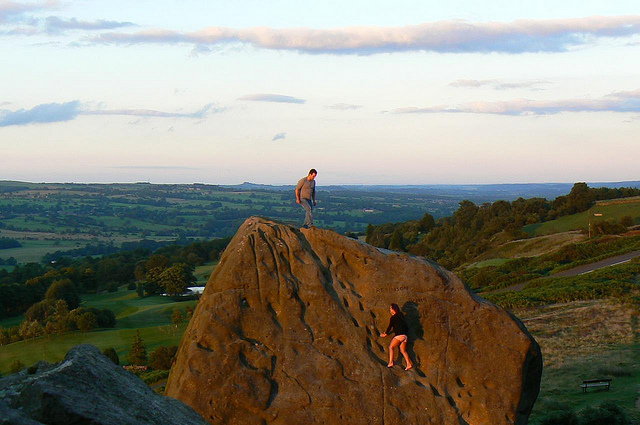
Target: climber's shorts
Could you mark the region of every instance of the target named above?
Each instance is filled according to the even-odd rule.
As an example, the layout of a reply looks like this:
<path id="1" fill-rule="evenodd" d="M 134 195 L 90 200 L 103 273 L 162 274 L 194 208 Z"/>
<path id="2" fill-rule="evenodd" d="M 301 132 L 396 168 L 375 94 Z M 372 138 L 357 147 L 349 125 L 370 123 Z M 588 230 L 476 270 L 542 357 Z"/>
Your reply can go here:
<path id="1" fill-rule="evenodd" d="M 408 338 L 408 336 L 406 335 L 398 335 L 394 337 L 393 340 L 396 340 L 402 343 L 407 342 Z"/>

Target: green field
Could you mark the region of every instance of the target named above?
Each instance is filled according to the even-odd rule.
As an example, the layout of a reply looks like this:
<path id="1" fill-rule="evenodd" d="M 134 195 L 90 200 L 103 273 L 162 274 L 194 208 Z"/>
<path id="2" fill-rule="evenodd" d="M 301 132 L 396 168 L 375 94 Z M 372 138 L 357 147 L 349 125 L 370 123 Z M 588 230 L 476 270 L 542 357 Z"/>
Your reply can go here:
<path id="1" fill-rule="evenodd" d="M 203 286 L 207 283 L 210 276 L 213 270 L 217 264 L 217 263 L 211 263 L 196 267 L 194 274 L 197 280 L 196 284 L 199 285 L 203 285 Z"/>
<path id="2" fill-rule="evenodd" d="M 631 203 L 606 205 L 597 205 L 584 212 L 563 217 L 547 222 L 528 225 L 523 227 L 523 231 L 532 236 L 540 236 L 576 230 L 587 230 L 589 226 L 589 222 L 594 223 L 600 220 L 619 220 L 625 216 L 629 216 L 633 218 L 636 224 L 640 222 L 640 201 Z M 601 218 L 594 216 L 594 214 L 602 214 Z"/>
<path id="3" fill-rule="evenodd" d="M 533 425 L 538 424 L 540 418 L 552 411 L 565 410 L 569 408 L 577 411 L 589 406 L 595 407 L 607 401 L 611 401 L 624 408 L 631 418 L 635 420 L 640 420 L 640 412 L 636 407 L 636 402 L 639 398 L 638 389 L 638 383 L 640 379 L 640 346 L 635 344 L 614 347 L 593 355 L 569 358 L 559 367 L 544 368 L 540 393 L 529 422 Z M 613 378 L 610 390 L 594 388 L 589 389 L 584 394 L 579 386 L 583 380 L 605 378 Z"/>
<path id="4" fill-rule="evenodd" d="M 13 257 L 22 263 L 35 262 L 39 263 L 45 254 L 61 250 L 68 250 L 86 246 L 90 242 L 86 240 L 40 240 L 20 239 L 19 241 L 23 247 L 6 249 L 0 250 L 0 257 L 6 259 Z"/>
<path id="5" fill-rule="evenodd" d="M 492 266 L 499 266 L 509 261 L 509 259 L 505 258 L 493 258 L 491 259 L 485 260 L 474 263 L 468 266 L 468 268 L 480 268 Z"/>
<path id="6" fill-rule="evenodd" d="M 61 361 L 68 350 L 77 344 L 90 343 L 101 349 L 113 347 L 120 357 L 122 362 L 126 362 L 126 356 L 130 348 L 136 329 L 140 329 L 141 335 L 147 346 L 148 353 L 159 345 L 177 345 L 187 325 L 186 319 L 178 329 L 172 325 L 171 316 L 175 308 L 179 308 L 186 318 L 185 310 L 187 306 L 195 307 L 196 301 L 177 302 L 168 297 L 156 296 L 139 298 L 135 291 L 129 291 L 122 287 L 116 292 L 82 296 L 82 306 L 113 310 L 118 320 L 114 329 L 102 329 L 87 333 L 69 333 L 61 336 L 41 337 L 27 342 L 23 341 L 0 347 L 0 374 L 8 374 L 10 362 L 18 359 L 26 365 L 45 359 L 49 362 Z M 0 327 L 18 326 L 23 317 L 14 317 L 0 322 Z M 211 265 L 203 267 L 214 267 Z"/>

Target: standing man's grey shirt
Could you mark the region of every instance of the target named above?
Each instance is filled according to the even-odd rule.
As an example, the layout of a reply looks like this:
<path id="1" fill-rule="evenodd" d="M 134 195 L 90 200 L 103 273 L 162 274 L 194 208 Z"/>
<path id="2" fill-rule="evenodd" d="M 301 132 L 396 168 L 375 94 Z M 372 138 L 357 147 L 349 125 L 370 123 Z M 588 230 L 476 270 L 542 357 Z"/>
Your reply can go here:
<path id="1" fill-rule="evenodd" d="M 299 180 L 296 187 L 296 191 L 300 190 L 300 198 L 303 199 L 315 200 L 315 187 L 316 183 L 315 180 L 310 180 L 306 177 L 304 177 Z"/>

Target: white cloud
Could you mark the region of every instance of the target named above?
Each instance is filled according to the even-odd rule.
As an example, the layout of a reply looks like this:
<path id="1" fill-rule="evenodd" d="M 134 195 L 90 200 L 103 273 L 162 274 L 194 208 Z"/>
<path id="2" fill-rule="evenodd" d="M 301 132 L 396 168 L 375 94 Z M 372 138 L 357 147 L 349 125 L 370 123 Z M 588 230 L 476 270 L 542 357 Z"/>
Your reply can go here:
<path id="1" fill-rule="evenodd" d="M 351 104 L 343 103 L 336 103 L 331 105 L 327 105 L 326 108 L 345 111 L 346 110 L 355 110 L 359 109 L 363 107 L 362 105 Z"/>
<path id="2" fill-rule="evenodd" d="M 46 30 L 51 33 L 56 33 L 68 30 L 85 30 L 89 31 L 113 29 L 136 26 L 134 23 L 128 22 L 107 21 L 101 19 L 93 21 L 81 21 L 75 18 L 65 19 L 54 16 L 49 16 L 45 21 Z"/>
<path id="3" fill-rule="evenodd" d="M 211 103 L 204 106 L 200 109 L 193 112 L 169 112 L 147 109 L 88 109 L 77 100 L 71 102 L 42 104 L 27 110 L 21 109 L 13 111 L 7 110 L 0 110 L 0 127 L 5 127 L 17 125 L 25 125 L 41 123 L 48 123 L 69 121 L 74 119 L 81 115 L 113 115 L 132 116 L 144 118 L 182 118 L 201 119 L 210 114 L 220 113 L 226 111 L 227 107 L 219 107 Z"/>
<path id="4" fill-rule="evenodd" d="M 448 84 L 448 86 L 466 88 L 478 88 L 487 86 L 495 90 L 521 89 L 540 90 L 544 90 L 541 86 L 549 84 L 551 82 L 542 80 L 518 81 L 506 81 L 494 79 L 474 80 L 476 79 L 459 79 Z"/>
<path id="5" fill-rule="evenodd" d="M 506 23 L 496 22 L 475 23 L 463 20 L 440 21 L 399 27 L 348 27 L 331 29 L 291 28 L 280 29 L 261 27 L 238 29 L 223 27 L 210 27 L 194 32 L 181 32 L 164 29 L 147 30 L 134 33 L 108 32 L 93 38 L 95 42 L 119 44 L 154 43 L 183 43 L 199 45 L 226 45 L 232 43 L 242 43 L 265 49 L 290 50 L 307 53 L 346 54 L 366 55 L 402 51 L 429 51 L 445 53 L 488 52 L 518 53 L 535 52 L 560 52 L 591 43 L 600 38 L 625 38 L 640 33 L 640 16 L 596 16 L 580 18 L 536 20 L 518 20 Z"/>
<path id="6" fill-rule="evenodd" d="M 275 135 L 272 139 L 272 141 L 283 140 L 286 138 L 286 132 L 282 132 L 284 133 L 279 133 Z"/>
<path id="7" fill-rule="evenodd" d="M 290 96 L 277 94 L 252 94 L 239 97 L 238 100 L 257 101 L 267 102 L 286 103 L 292 103 L 301 104 L 305 103 L 306 100 Z"/>
<path id="8" fill-rule="evenodd" d="M 458 105 L 442 105 L 423 107 L 411 107 L 399 108 L 391 111 L 396 114 L 429 113 L 466 113 L 512 115 L 542 115 L 555 114 L 563 112 L 640 112 L 640 89 L 632 91 L 625 91 L 615 92 L 597 99 L 575 99 L 547 100 L 543 101 L 527 99 L 516 99 L 508 101 L 482 101 L 470 102 Z"/>

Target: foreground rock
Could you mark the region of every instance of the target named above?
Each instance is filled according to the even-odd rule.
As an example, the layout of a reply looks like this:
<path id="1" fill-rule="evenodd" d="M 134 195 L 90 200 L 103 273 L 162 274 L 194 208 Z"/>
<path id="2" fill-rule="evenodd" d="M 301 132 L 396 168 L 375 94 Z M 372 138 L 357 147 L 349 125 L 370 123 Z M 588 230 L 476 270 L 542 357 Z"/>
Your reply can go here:
<path id="1" fill-rule="evenodd" d="M 179 401 L 156 394 L 141 380 L 132 374 L 115 365 L 95 347 L 90 345 L 79 345 L 69 351 L 64 361 L 54 365 L 42 363 L 0 380 L 0 425 L 36 425 L 40 424 L 55 425 L 76 425 L 175 424 L 202 425 L 206 423 L 199 415 Z"/>
<path id="2" fill-rule="evenodd" d="M 317 229 L 303 230 L 257 218 L 249 218 L 238 231 L 212 275 L 182 341 L 167 386 L 167 394 L 190 405 L 212 424 L 468 424 L 477 425 L 525 424 L 539 390 L 542 362 L 539 346 L 515 317 L 471 293 L 456 276 L 434 264 L 403 255 L 381 253 L 377 249 L 327 230 Z M 406 373 L 399 364 L 393 369 L 386 368 L 389 338 L 379 338 L 389 321 L 389 303 L 400 304 L 411 326 L 409 351 L 414 359 L 415 369 Z"/>

